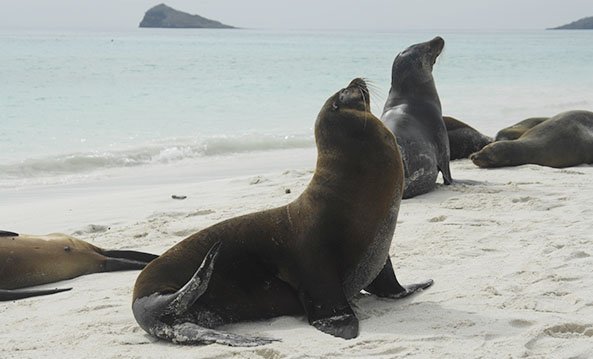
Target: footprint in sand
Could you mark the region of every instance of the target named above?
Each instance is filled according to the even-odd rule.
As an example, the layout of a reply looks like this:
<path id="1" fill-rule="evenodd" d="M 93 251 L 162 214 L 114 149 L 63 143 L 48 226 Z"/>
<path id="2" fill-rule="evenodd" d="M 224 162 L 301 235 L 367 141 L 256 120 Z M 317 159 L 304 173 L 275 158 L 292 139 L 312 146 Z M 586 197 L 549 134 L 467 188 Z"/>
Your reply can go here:
<path id="1" fill-rule="evenodd" d="M 526 320 L 520 319 L 516 319 L 509 321 L 509 325 L 516 328 L 525 328 L 533 325 L 534 323 L 534 322 Z"/>
<path id="2" fill-rule="evenodd" d="M 98 233 L 102 233 L 107 231 L 111 228 L 109 226 L 93 224 L 88 225 L 82 229 L 74 232 L 73 234 L 76 235 L 80 235 Z"/>
<path id="3" fill-rule="evenodd" d="M 579 337 L 593 337 L 593 325 L 585 325 L 573 323 L 567 323 L 563 324 L 557 325 L 544 329 L 543 333 L 551 337 L 567 339 L 571 339 Z"/>
<path id="4" fill-rule="evenodd" d="M 566 259 L 566 261 L 576 260 L 590 257 L 591 255 L 586 252 L 582 251 L 574 251 L 576 252 L 572 252 Z"/>

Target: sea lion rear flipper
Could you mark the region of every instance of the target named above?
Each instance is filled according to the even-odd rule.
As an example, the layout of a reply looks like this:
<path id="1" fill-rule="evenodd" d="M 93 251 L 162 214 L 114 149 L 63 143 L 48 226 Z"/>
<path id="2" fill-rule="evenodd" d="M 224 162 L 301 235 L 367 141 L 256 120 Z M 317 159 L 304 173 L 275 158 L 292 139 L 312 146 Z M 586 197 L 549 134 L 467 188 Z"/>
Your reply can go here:
<path id="1" fill-rule="evenodd" d="M 388 257 L 385 265 L 381 271 L 371 284 L 365 288 L 366 291 L 377 296 L 397 299 L 406 297 L 420 290 L 427 288 L 433 284 L 433 281 L 430 279 L 424 282 L 403 286 L 397 281 L 390 258 Z"/>
<path id="2" fill-rule="evenodd" d="M 0 289 L 0 301 L 9 301 L 26 298 L 53 294 L 71 290 L 73 288 L 55 288 L 57 289 L 35 290 L 8 290 Z"/>
<path id="3" fill-rule="evenodd" d="M 208 313 L 202 315 L 190 312 L 190 308 L 203 294 L 208 286 L 216 258 L 220 250 L 221 242 L 216 242 L 209 251 L 200 266 L 189 281 L 180 289 L 176 293 L 166 294 L 155 293 L 149 296 L 136 299 L 133 304 L 133 313 L 140 326 L 149 333 L 159 338 L 181 344 L 189 345 L 218 343 L 233 346 L 253 347 L 270 343 L 275 339 L 259 337 L 248 337 L 206 328 L 194 322 L 196 316 L 207 320 Z"/>

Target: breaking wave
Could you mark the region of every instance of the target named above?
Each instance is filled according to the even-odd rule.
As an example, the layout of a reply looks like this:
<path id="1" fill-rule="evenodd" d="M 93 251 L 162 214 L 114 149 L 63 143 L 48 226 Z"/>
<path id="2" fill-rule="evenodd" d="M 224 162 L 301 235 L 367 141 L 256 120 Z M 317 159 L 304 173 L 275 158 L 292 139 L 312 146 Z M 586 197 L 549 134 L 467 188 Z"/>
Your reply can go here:
<path id="1" fill-rule="evenodd" d="M 40 158 L 27 159 L 16 163 L 0 164 L 0 178 L 11 179 L 78 174 L 96 171 L 109 168 L 128 167 L 169 163 L 198 157 L 224 155 L 254 151 L 264 151 L 286 149 L 307 148 L 314 145 L 313 135 L 284 136 L 266 135 L 244 135 L 242 136 L 216 136 L 197 141 L 178 140 L 152 144 L 142 147 L 119 151 L 96 151 L 85 153 L 76 153 Z"/>

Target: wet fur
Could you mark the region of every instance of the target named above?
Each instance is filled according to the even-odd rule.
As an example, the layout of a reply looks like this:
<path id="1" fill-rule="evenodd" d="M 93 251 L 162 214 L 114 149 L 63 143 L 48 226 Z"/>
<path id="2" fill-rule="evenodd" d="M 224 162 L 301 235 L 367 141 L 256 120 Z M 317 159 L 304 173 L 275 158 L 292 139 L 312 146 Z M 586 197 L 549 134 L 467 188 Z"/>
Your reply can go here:
<path id="1" fill-rule="evenodd" d="M 393 63 L 391 87 L 381 118 L 385 125 L 393 132 L 397 139 L 404 165 L 405 175 L 405 182 L 403 198 L 410 198 L 433 190 L 436 186 L 436 181 L 439 170 L 443 175 L 444 183 L 449 185 L 452 181 L 449 165 L 450 158 L 449 142 L 445 125 L 443 121 L 440 102 L 432 74 L 432 68 L 444 46 L 444 42 L 439 36 L 430 41 L 413 45 L 397 55 Z"/>

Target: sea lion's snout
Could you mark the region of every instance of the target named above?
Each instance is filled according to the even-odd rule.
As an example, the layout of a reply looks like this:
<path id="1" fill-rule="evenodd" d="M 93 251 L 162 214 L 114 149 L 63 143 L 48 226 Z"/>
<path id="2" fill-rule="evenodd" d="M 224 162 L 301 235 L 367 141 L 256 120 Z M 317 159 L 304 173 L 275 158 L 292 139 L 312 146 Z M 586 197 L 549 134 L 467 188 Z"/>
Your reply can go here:
<path id="1" fill-rule="evenodd" d="M 474 153 L 469 156 L 469 159 L 476 165 L 480 167 L 488 167 L 489 156 L 488 156 L 487 152 L 485 152 L 483 148 L 482 150 Z"/>
<path id="2" fill-rule="evenodd" d="M 365 80 L 361 78 L 356 78 L 352 80 L 348 86 L 349 88 L 351 87 L 355 87 L 363 90 L 367 90 L 367 85 Z"/>
<path id="3" fill-rule="evenodd" d="M 434 52 L 435 58 L 441 53 L 444 47 L 445 43 L 444 39 L 440 36 L 436 36 L 435 38 L 430 41 L 430 45 L 433 52 Z"/>
<path id="4" fill-rule="evenodd" d="M 370 104 L 369 93 L 367 86 L 366 81 L 361 78 L 354 78 L 347 87 L 341 90 L 338 94 L 338 101 L 332 104 L 334 110 L 338 109 L 340 104 L 343 105 L 348 105 L 348 107 L 363 109 L 367 108 Z"/>

